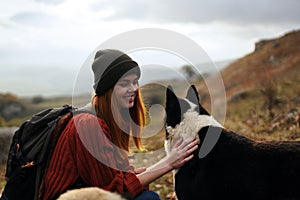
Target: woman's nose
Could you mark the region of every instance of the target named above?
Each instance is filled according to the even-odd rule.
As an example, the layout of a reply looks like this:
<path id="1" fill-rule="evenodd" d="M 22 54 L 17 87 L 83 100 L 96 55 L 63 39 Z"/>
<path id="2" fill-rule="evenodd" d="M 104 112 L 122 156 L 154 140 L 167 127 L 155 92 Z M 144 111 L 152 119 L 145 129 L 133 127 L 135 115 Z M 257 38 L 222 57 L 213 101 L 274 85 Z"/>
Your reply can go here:
<path id="1" fill-rule="evenodd" d="M 136 84 L 130 84 L 130 89 L 129 87 L 128 91 L 135 92 L 137 91 L 138 87 L 138 85 Z"/>

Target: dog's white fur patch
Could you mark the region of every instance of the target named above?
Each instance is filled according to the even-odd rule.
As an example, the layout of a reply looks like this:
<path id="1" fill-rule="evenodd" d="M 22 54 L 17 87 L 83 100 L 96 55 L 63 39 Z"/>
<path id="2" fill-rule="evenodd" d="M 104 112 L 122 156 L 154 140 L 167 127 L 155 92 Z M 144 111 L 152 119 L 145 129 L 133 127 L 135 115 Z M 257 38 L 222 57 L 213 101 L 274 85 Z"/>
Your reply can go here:
<path id="1" fill-rule="evenodd" d="M 223 128 L 224 127 L 211 116 L 205 115 L 200 115 L 195 111 L 191 109 L 190 109 L 184 114 L 183 119 L 179 124 L 177 124 L 175 128 L 168 126 L 166 128 L 169 135 L 168 139 L 165 143 L 165 147 L 168 154 L 171 150 L 176 141 L 181 137 L 185 140 L 189 139 L 190 138 L 199 138 L 198 133 L 199 130 L 204 127 L 208 126 L 212 126 L 219 127 Z"/>
<path id="2" fill-rule="evenodd" d="M 183 99 L 190 105 L 190 109 L 187 111 L 194 111 L 197 106 L 197 105 L 193 103 L 189 100 L 186 98 Z"/>

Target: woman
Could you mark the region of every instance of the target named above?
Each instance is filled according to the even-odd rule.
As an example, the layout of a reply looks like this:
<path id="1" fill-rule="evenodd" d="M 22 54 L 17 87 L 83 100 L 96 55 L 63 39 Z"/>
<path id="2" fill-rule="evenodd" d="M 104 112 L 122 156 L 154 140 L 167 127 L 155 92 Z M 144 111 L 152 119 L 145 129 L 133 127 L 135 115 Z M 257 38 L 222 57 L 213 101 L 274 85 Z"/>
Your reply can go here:
<path id="1" fill-rule="evenodd" d="M 108 49 L 106 50 L 101 50 L 96 53 L 92 68 L 94 75 L 94 86 L 95 94 L 90 105 L 85 107 L 90 112 L 82 112 L 75 115 L 67 124 L 63 131 L 53 152 L 44 180 L 44 184 L 43 199 L 54 199 L 67 190 L 76 187 L 88 186 L 89 187 L 94 186 L 102 188 L 106 190 L 116 192 L 128 197 L 135 199 L 151 199 L 156 200 L 160 198 L 155 192 L 147 190 L 147 186 L 156 179 L 169 172 L 182 166 L 193 157 L 192 152 L 196 149 L 199 142 L 197 140 L 186 142 L 178 141 L 176 146 L 167 157 L 147 169 L 141 168 L 135 170 L 129 163 L 128 156 L 130 135 L 133 139 L 134 143 L 138 149 L 142 149 L 141 144 L 141 131 L 145 124 L 145 109 L 141 97 L 138 81 L 140 77 L 140 69 L 137 63 L 124 53 L 117 50 Z"/>

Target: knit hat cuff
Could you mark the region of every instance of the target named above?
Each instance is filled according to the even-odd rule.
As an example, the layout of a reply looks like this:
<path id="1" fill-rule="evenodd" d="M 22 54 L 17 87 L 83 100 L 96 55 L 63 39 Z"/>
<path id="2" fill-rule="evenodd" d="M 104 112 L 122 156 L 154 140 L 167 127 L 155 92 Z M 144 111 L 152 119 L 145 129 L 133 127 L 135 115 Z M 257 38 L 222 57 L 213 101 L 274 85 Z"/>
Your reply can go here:
<path id="1" fill-rule="evenodd" d="M 109 67 L 102 75 L 100 79 L 96 81 L 93 87 L 97 95 L 101 96 L 102 95 L 115 85 L 120 78 L 126 74 L 136 74 L 140 79 L 140 73 L 141 75 L 140 69 L 138 65 L 135 61 L 131 60 L 125 60 L 121 62 L 120 62 L 113 66 Z M 117 67 L 120 66 L 122 67 Z"/>

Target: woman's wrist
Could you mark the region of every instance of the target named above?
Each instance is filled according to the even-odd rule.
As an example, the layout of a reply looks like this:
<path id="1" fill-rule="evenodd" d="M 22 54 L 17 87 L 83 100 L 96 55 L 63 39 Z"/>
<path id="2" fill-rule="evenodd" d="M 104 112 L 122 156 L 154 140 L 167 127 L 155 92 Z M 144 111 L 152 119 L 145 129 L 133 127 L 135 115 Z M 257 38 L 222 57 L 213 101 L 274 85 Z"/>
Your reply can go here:
<path id="1" fill-rule="evenodd" d="M 141 182 L 143 186 L 145 186 L 149 184 L 158 178 L 171 171 L 174 169 L 170 163 L 167 157 L 166 157 L 154 165 L 150 167 L 145 171 L 139 174 L 137 174 L 137 176 Z"/>
<path id="2" fill-rule="evenodd" d="M 172 159 L 168 156 L 167 156 L 160 161 L 162 161 L 162 165 L 165 169 L 166 173 L 167 173 L 173 170 L 174 169 L 175 169 L 172 164 Z"/>
<path id="3" fill-rule="evenodd" d="M 163 164 L 165 167 L 167 171 L 171 171 L 176 168 L 172 165 L 172 163 L 173 161 L 171 157 L 169 156 L 167 156 L 161 161 L 165 164 Z"/>

